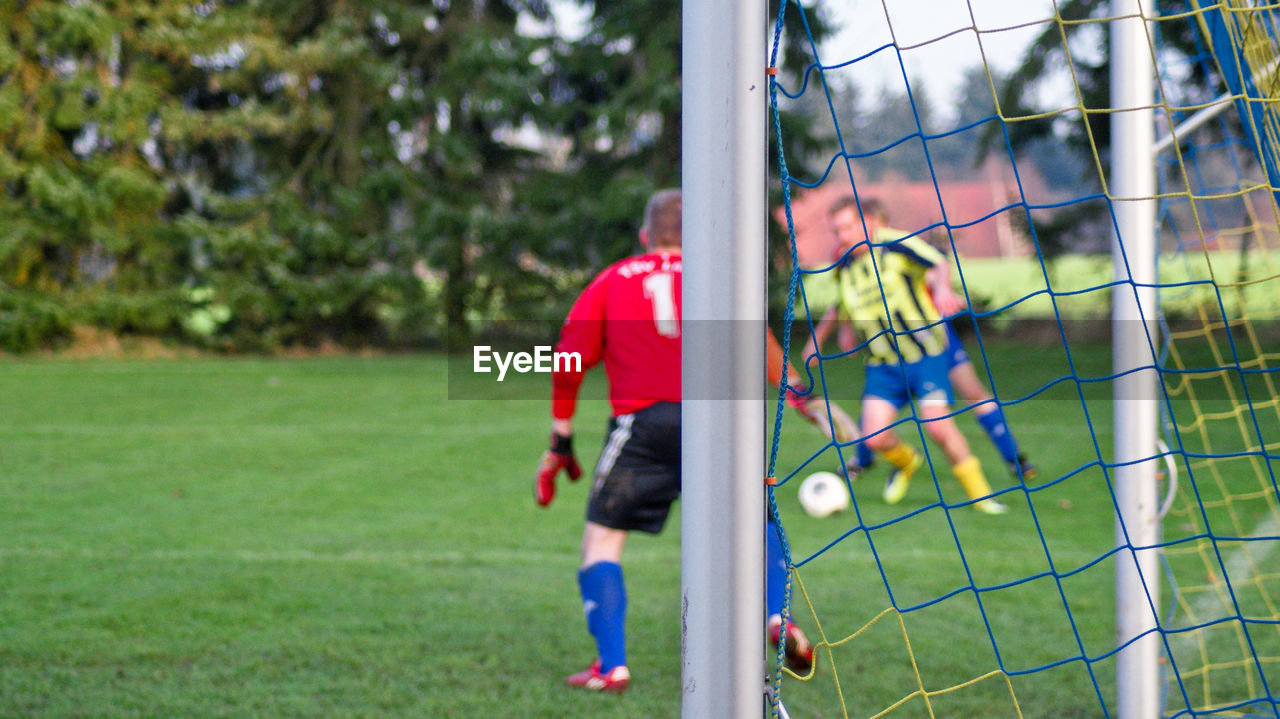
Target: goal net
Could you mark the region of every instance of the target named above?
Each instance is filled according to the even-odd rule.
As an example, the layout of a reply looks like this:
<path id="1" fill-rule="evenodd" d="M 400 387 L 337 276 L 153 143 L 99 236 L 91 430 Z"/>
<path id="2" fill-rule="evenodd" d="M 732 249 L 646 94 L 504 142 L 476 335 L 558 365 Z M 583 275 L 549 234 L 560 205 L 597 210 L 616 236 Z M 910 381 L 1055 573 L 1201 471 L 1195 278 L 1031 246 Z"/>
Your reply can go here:
<path id="1" fill-rule="evenodd" d="M 811 44 L 812 64 L 802 76 L 776 76 L 770 86 L 774 111 L 802 111 L 819 120 L 829 144 L 816 156 L 779 151 L 777 171 L 784 201 L 776 216 L 790 239 L 791 295 L 779 327 L 802 376 L 787 379 L 858 416 L 872 336 L 834 334 L 813 356 L 802 356 L 798 347 L 842 296 L 840 274 L 851 271 L 851 254 L 834 241 L 829 210 L 839 197 L 882 204 L 890 230 L 868 239 L 880 253 L 923 238 L 949 256 L 955 290 L 970 307 L 951 319 L 990 402 L 955 399 L 944 418 L 957 425 L 1007 514 L 977 512 L 915 400 L 905 404 L 890 429 L 925 459 L 902 500 L 889 505 L 884 489 L 892 467 L 884 456 L 856 475 L 857 442 L 825 441 L 778 405 L 770 461 L 770 507 L 785 532 L 791 571 L 790 613 L 818 647 L 816 667 L 802 676 L 777 667 L 774 687 L 792 716 L 1121 716 L 1132 687 L 1121 658 L 1142 637 L 1158 640 L 1158 709 L 1163 716 L 1280 716 L 1280 493 L 1275 476 L 1280 427 L 1275 368 L 1280 355 L 1280 160 L 1278 7 L 1244 0 L 1138 3 L 1154 73 L 1154 146 L 1149 154 L 1158 184 L 1148 197 L 1122 197 L 1113 186 L 1110 120 L 1136 107 L 1112 105 L 1107 80 L 1111 9 L 1102 3 L 1044 1 L 1019 4 L 971 0 L 953 3 L 852 3 L 837 40 Z M 1151 290 L 1159 297 L 1146 364 L 1158 378 L 1153 396 L 1116 396 L 1128 373 L 1114 370 L 1112 304 L 1117 292 Z M 1138 463 L 1157 466 L 1158 540 L 1142 545 L 1117 526 L 1117 479 Z M 1115 264 L 1133 258 L 1116 208 L 1139 200 L 1155 207 L 1154 286 L 1115 274 Z M 1158 411 L 1159 442 L 1139 450 L 1139 461 L 1117 461 L 1115 403 L 1149 403 Z M 853 499 L 847 511 L 819 519 L 803 513 L 795 488 L 817 470 L 841 472 Z M 948 111 L 935 110 L 926 78 L 945 77 L 941 64 L 978 68 L 958 78 L 961 90 Z M 1118 566 L 1143 551 L 1160 555 L 1136 591 L 1116 588 Z M 993 405 L 1029 463 L 1020 470 L 983 420 Z M 1117 630 L 1126 603 L 1150 606 L 1154 625 L 1137 638 Z M 809 7 L 783 2 L 776 22 L 804 26 Z M 897 343 L 911 340 L 900 321 L 889 319 L 883 334 Z M 1030 48 L 1009 63 L 1007 46 Z M 983 164 L 973 162 L 978 146 L 988 147 Z"/>

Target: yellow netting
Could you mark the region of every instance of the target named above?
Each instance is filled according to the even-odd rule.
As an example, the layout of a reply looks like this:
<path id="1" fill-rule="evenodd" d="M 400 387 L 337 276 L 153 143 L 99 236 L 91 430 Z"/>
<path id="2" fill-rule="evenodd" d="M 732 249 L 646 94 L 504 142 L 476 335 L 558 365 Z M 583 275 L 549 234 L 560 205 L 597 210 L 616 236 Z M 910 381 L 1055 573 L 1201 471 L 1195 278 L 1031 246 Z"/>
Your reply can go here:
<path id="1" fill-rule="evenodd" d="M 1088 105 L 1080 80 L 1080 52 L 1095 52 L 1080 37 L 1105 38 L 1110 17 L 1054 1 L 1049 17 L 999 26 L 978 21 L 975 0 L 968 3 L 970 22 L 928 39 L 900 37 L 902 17 L 882 3 L 892 53 L 902 54 L 964 35 L 975 39 L 998 121 L 1006 126 L 1046 120 L 1080 123 L 1091 147 L 1093 166 L 1106 203 L 1150 199 L 1161 201 L 1159 284 L 1168 323 L 1162 328 L 1166 433 L 1171 467 L 1161 476 L 1178 484 L 1164 526 L 1161 620 L 1166 715 L 1273 716 L 1280 675 L 1280 498 L 1270 457 L 1280 454 L 1280 396 L 1274 370 L 1280 358 L 1280 215 L 1273 185 L 1254 151 L 1280 166 L 1280 63 L 1276 6 L 1235 0 L 1213 4 L 1198 1 L 1184 12 L 1155 17 L 1143 2 L 1157 74 L 1157 96 L 1151 105 L 1174 140 L 1162 159 L 1160 192 L 1150 198 L 1114 198 L 1108 187 L 1108 166 L 1091 122 L 1119 110 Z M 1049 506 L 1068 511 L 1109 487 L 1101 467 L 1087 463 L 1054 472 L 1057 481 L 1027 486 L 1025 535 L 1002 533 L 1002 540 L 1032 556 L 1023 575 L 991 569 L 996 578 L 975 576 L 971 554 L 1009 549 L 990 543 L 953 508 L 925 508 L 917 518 L 869 510 L 867 516 L 792 572 L 797 621 L 816 639 L 819 665 L 788 688 L 803 707 L 820 707 L 823 716 L 1054 716 L 1060 697 L 1071 697 L 1076 715 L 1115 714 L 1114 628 L 1079 625 L 1082 616 L 1112 616 L 1115 541 L 1108 521 L 1096 522 L 1098 536 L 1071 546 L 1047 520 Z M 1060 74 L 1070 80 L 1075 98 L 1040 112 L 1015 115 L 1002 106 L 984 42 L 996 34 L 1029 29 L 1059 40 Z M 1220 13 L 1240 57 L 1206 53 L 1213 63 L 1230 63 L 1258 89 L 1215 98 L 1187 96 L 1160 50 L 1161 25 L 1193 23 L 1211 50 L 1211 13 Z M 855 167 L 867 148 L 848 149 L 841 134 L 841 152 L 814 186 L 833 181 L 856 191 L 863 179 Z M 911 597 L 894 582 L 910 567 L 937 576 L 938 590 Z M 879 54 L 818 61 L 823 74 L 819 92 L 835 74 Z M 1175 125 L 1197 111 L 1222 109 L 1216 120 L 1185 132 Z M 940 502 L 957 503 L 944 468 L 937 483 Z M 915 559 L 897 557 L 890 548 L 914 542 L 925 548 Z M 815 558 L 842 552 L 847 574 Z M 1041 209 L 1025 193 L 1011 200 L 1023 210 Z M 1035 682 L 1043 674 L 1056 677 L 1047 690 Z M 1109 512 L 1112 505 L 1102 500 L 1090 511 Z"/>
<path id="2" fill-rule="evenodd" d="M 1204 195 L 1193 179 L 1200 158 L 1189 159 L 1180 153 L 1179 164 L 1196 232 L 1163 258 L 1161 281 L 1200 282 L 1169 293 L 1185 318 L 1174 318 L 1167 334 L 1168 366 L 1184 373 L 1166 380 L 1172 400 L 1166 421 L 1185 449 L 1176 496 L 1164 525 L 1167 540 L 1187 539 L 1165 549 L 1174 591 L 1167 651 L 1178 672 L 1169 672 L 1169 692 L 1184 692 L 1193 709 L 1243 715 L 1258 711 L 1256 706 L 1239 707 L 1241 697 L 1263 697 L 1276 692 L 1275 676 L 1266 677 L 1280 660 L 1280 624 L 1280 582 L 1274 537 L 1280 533 L 1280 510 L 1273 473 L 1262 453 L 1275 454 L 1280 444 L 1261 430 L 1280 416 L 1273 368 L 1279 355 L 1266 349 L 1265 335 L 1280 315 L 1280 292 L 1276 292 L 1278 236 L 1274 190 L 1256 161 L 1249 164 L 1252 174 L 1239 176 L 1235 191 Z M 1264 138 L 1250 148 L 1275 161 L 1277 145 L 1275 97 L 1277 59 L 1273 7 L 1234 0 L 1215 4 L 1197 2 L 1196 21 L 1207 46 L 1213 47 L 1215 15 L 1237 53 L 1225 54 L 1220 43 L 1212 57 L 1220 72 L 1250 79 L 1260 94 L 1234 94 L 1231 99 L 1250 111 L 1230 113 L 1245 134 Z M 1210 223 L 1213 205 L 1233 198 L 1244 211 L 1237 225 Z M 1216 248 L 1235 244 L 1240 250 L 1228 253 Z"/>

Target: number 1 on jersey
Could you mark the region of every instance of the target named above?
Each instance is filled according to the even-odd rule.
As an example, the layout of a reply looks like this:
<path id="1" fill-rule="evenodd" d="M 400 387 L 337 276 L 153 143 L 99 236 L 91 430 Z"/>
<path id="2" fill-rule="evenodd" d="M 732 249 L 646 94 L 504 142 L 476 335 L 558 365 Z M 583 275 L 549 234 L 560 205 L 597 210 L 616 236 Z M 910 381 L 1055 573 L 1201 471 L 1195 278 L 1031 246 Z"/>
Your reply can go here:
<path id="1" fill-rule="evenodd" d="M 658 271 L 647 275 L 642 281 L 645 294 L 652 304 L 654 323 L 659 335 L 665 337 L 680 337 L 680 320 L 676 305 L 674 291 L 674 273 Z"/>

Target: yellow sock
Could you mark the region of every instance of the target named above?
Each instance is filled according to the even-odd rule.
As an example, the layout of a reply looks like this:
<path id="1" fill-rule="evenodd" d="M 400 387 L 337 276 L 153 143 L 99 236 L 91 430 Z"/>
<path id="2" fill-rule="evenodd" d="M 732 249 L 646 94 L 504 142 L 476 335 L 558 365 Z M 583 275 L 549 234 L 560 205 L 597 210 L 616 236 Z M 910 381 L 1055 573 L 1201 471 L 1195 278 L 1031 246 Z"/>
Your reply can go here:
<path id="1" fill-rule="evenodd" d="M 976 456 L 971 456 L 967 459 L 952 466 L 955 476 L 970 499 L 977 499 L 991 494 L 991 489 Z"/>
<path id="2" fill-rule="evenodd" d="M 910 466 L 915 460 L 916 454 L 912 447 L 904 443 L 900 443 L 889 450 L 880 452 L 881 456 L 899 470 L 903 470 Z"/>

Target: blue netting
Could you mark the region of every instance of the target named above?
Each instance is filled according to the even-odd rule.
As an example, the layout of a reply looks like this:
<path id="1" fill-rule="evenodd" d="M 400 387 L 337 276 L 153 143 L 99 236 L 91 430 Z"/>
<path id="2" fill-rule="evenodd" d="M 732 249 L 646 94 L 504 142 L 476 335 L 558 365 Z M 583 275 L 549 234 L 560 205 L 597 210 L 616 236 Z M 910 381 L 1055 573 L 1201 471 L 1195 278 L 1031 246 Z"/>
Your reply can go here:
<path id="1" fill-rule="evenodd" d="M 784 533 L 787 560 L 803 578 L 804 606 L 818 629 L 830 673 L 814 673 L 791 705 L 851 715 L 891 712 L 947 714 L 941 707 L 955 701 L 957 715 L 1112 715 L 1116 706 L 1115 656 L 1141 637 L 1115 641 L 1113 566 L 1138 550 L 1161 550 L 1163 577 L 1142 576 L 1153 592 L 1133 599 L 1152 608 L 1164 657 L 1165 713 L 1170 716 L 1280 716 L 1272 690 L 1280 674 L 1280 574 L 1269 554 L 1280 539 L 1279 491 L 1272 466 L 1280 436 L 1266 324 L 1277 320 L 1267 296 L 1280 296 L 1270 254 L 1277 246 L 1273 115 L 1267 78 L 1256 77 L 1257 44 L 1275 48 L 1274 21 L 1198 8 L 1191 0 L 1187 14 L 1165 20 L 1197 26 L 1198 54 L 1159 53 L 1161 128 L 1179 124 L 1213 99 L 1187 96 L 1171 80 L 1199 67 L 1224 80 L 1235 107 L 1188 133 L 1160 157 L 1158 295 L 1174 313 L 1161 319 L 1159 336 L 1145 337 L 1154 363 L 1119 373 L 1097 361 L 1098 339 L 1083 338 L 1075 305 L 1104 294 L 1150 288 L 1127 280 L 1079 281 L 1056 272 L 1036 232 L 1045 218 L 1100 209 L 1108 231 L 1119 233 L 1110 197 L 1100 191 L 1059 198 L 1026 182 L 1027 159 L 1015 153 L 1008 119 L 997 111 L 939 130 L 922 119 L 905 54 L 894 42 L 827 65 L 810 38 L 813 62 L 798 79 L 770 78 L 770 100 L 792 267 L 780 339 L 788 357 L 795 319 L 811 332 L 823 307 L 811 302 L 809 289 L 837 270 L 838 260 L 801 267 L 793 192 L 819 194 L 837 184 L 861 204 L 873 191 L 858 162 L 909 149 L 917 154 L 933 191 L 937 219 L 902 228 L 900 237 L 931 236 L 951 253 L 974 334 L 968 344 L 987 387 L 1016 430 L 1034 438 L 1041 422 L 1056 434 L 1026 443 L 1042 454 L 1041 474 L 998 484 L 993 495 L 1015 507 L 1006 518 L 978 517 L 948 478 L 946 457 L 929 443 L 919 408 L 910 403 L 892 428 L 923 453 L 933 486 L 902 505 L 883 506 L 877 488 L 844 474 L 853 498 L 851 512 L 819 523 L 796 511 L 792 489 L 808 472 L 846 465 L 853 444 L 794 435 L 785 419 L 784 390 L 790 381 L 836 404 L 858 401 L 850 385 L 867 343 L 803 359 L 800 379 L 785 376 L 777 398 L 768 468 L 779 484 L 769 492 L 769 511 Z M 1124 527 L 1116 538 L 1112 455 L 1110 390 L 1125 375 L 1154 367 L 1161 377 L 1158 396 L 1167 446 L 1138 461 L 1161 460 L 1179 478 L 1163 538 L 1154 546 L 1135 546 Z M 851 141 L 854 118 L 838 109 L 831 89 L 841 73 L 888 55 L 895 59 L 914 122 L 892 140 L 859 149 Z M 992 126 L 1013 179 L 1014 196 L 974 218 L 953 213 L 933 149 Z M 981 276 L 960 250 L 957 234 L 1013 217 L 1024 227 L 1039 287 L 990 303 Z M 832 126 L 831 155 L 816 176 L 795 177 L 788 166 L 780 113 L 819 92 Z M 775 65 L 784 22 L 807 28 L 804 7 L 783 1 L 776 18 L 772 56 Z M 1044 308 L 1037 350 L 1008 339 L 1035 308 Z M 1011 381 L 1000 373 L 1010 351 L 1032 354 L 1044 365 Z M 1063 107 L 1057 117 L 1075 123 L 1105 109 Z M 969 425 L 975 407 L 959 404 L 944 416 Z M 902 636 L 882 637 L 885 611 L 897 617 Z M 992 452 L 969 440 L 990 470 Z M 1228 27 L 1257 28 L 1225 39 Z M 1062 519 L 1077 507 L 1089 518 Z M 1228 57 L 1237 73 L 1219 72 Z M 1152 594 L 1164 582 L 1159 607 Z M 1122 240 L 1117 258 L 1128 264 Z M 1234 263 L 1214 266 L 1227 253 Z"/>

